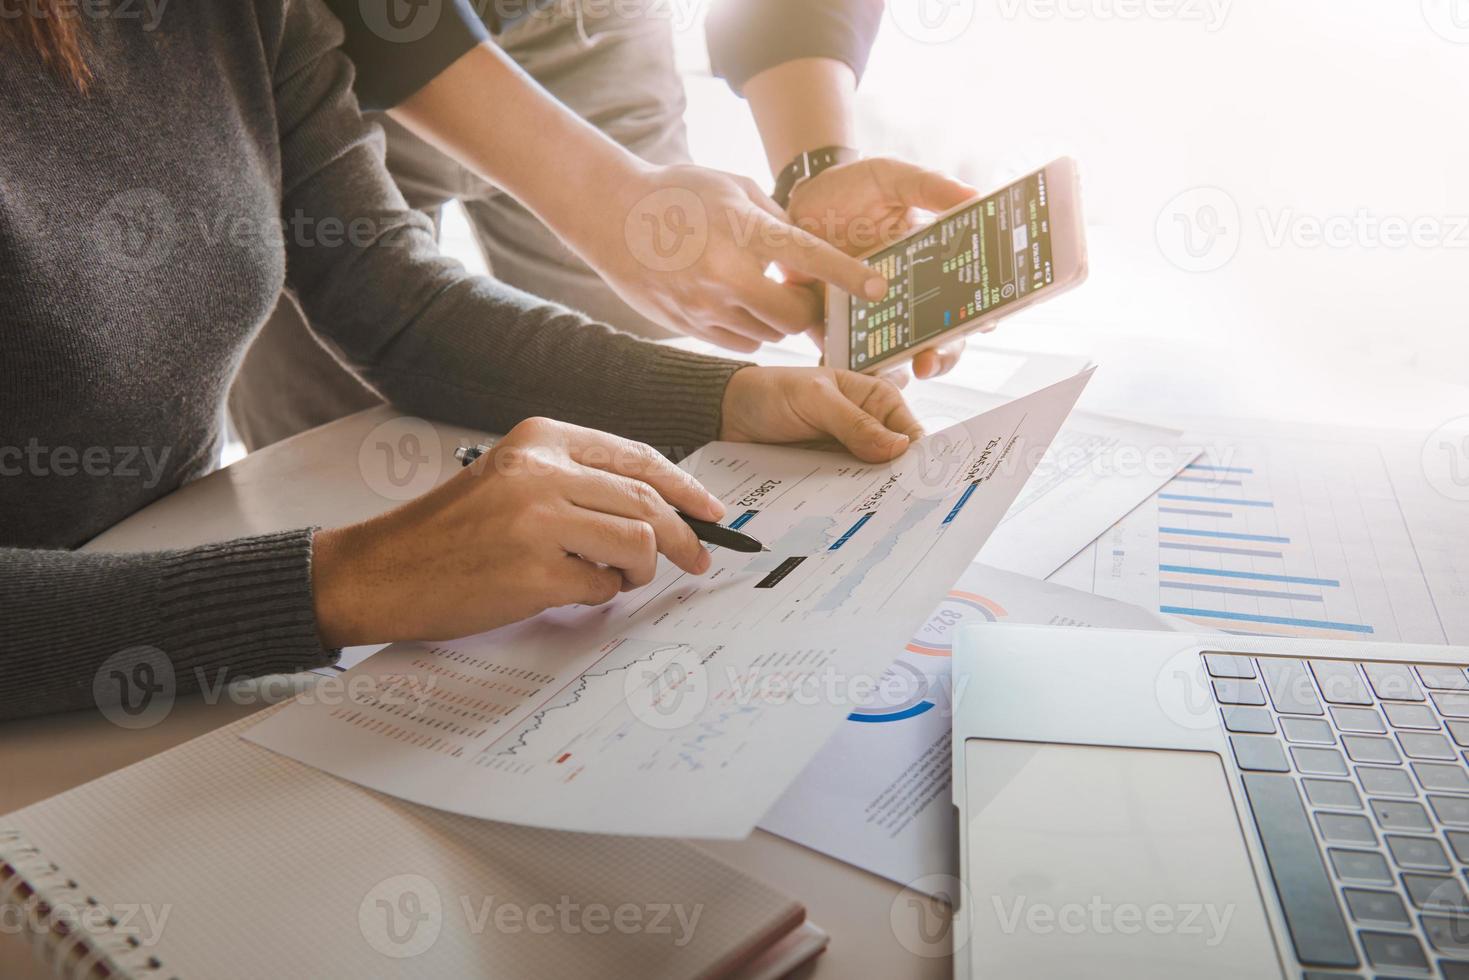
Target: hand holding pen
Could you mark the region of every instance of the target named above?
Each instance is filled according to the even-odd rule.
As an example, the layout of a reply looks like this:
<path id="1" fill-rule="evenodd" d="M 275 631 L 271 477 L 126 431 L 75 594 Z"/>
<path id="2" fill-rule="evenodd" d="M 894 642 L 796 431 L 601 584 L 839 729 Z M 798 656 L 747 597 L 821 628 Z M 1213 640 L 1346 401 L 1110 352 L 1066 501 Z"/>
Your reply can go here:
<path id="1" fill-rule="evenodd" d="M 693 531 L 699 541 L 743 553 L 755 553 L 767 550 L 759 541 L 735 529 L 714 522 L 693 517 L 680 511 L 676 511 L 677 516 Z M 477 444 L 473 446 L 460 445 L 455 451 L 454 456 L 466 468 L 492 449 L 489 445 Z"/>
<path id="2" fill-rule="evenodd" d="M 546 609 L 574 604 L 595 605 L 654 580 L 662 556 L 689 575 L 703 575 L 713 566 L 710 553 L 681 514 L 713 524 L 725 517 L 725 506 L 692 477 L 646 445 L 598 431 L 538 417 L 516 425 L 470 468 L 388 513 L 355 525 L 318 531 L 313 538 L 312 582 L 321 641 L 333 646 L 404 639 L 437 640 L 470 635 L 533 616 Z"/>
<path id="3" fill-rule="evenodd" d="M 320 642 L 329 647 L 400 640 L 439 640 L 481 633 L 562 605 L 599 603 L 654 579 L 662 556 L 689 575 L 704 575 L 712 566 L 711 550 L 684 517 L 712 524 L 726 520 L 725 507 L 692 477 L 645 444 L 544 418 L 531 418 L 513 427 L 487 455 L 425 494 L 357 524 L 319 529 L 312 534 L 311 591 Z M 892 459 L 907 448 L 908 439 L 891 440 L 916 425 L 896 388 L 880 379 L 831 369 L 750 367 L 737 369 L 725 385 L 716 438 L 727 441 L 789 444 L 830 436 L 869 463 Z"/>

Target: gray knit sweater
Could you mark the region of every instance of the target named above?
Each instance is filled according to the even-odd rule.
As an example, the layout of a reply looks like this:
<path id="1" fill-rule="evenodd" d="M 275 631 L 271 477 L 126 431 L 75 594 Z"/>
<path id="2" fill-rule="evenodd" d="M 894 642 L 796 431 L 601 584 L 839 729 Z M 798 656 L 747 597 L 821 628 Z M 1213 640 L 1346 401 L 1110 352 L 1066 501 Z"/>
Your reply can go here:
<path id="1" fill-rule="evenodd" d="M 644 344 L 558 306 L 465 272 L 438 254 L 427 222 L 406 208 L 383 168 L 381 139 L 358 115 L 337 24 L 316 0 L 190 0 L 168 5 L 159 25 L 117 16 L 86 21 L 95 81 L 88 96 L 77 95 L 27 55 L 0 53 L 0 718 L 92 706 L 98 669 L 122 651 L 145 646 L 167 655 L 181 693 L 198 679 L 303 669 L 333 660 L 317 639 L 310 583 L 312 534 L 307 528 L 182 551 L 130 555 L 82 554 L 68 550 L 211 468 L 217 457 L 224 395 L 245 348 L 284 285 L 293 289 L 327 341 L 377 389 L 407 412 L 499 431 L 537 413 L 610 430 L 675 452 L 715 437 L 724 386 L 738 364 Z"/>

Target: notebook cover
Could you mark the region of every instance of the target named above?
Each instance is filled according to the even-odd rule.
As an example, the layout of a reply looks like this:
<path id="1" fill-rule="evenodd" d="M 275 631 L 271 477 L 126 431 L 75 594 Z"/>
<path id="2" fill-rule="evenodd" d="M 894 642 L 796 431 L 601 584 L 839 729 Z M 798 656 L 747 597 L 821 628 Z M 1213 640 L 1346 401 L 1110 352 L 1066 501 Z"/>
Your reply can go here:
<path id="1" fill-rule="evenodd" d="M 0 818 L 0 858 L 35 847 L 29 860 L 55 866 L 53 885 L 67 881 L 122 923 L 115 931 L 133 934 L 132 959 L 155 958 L 160 968 L 146 976 L 231 980 L 269 976 L 480 977 L 719 977 L 738 971 L 803 922 L 801 905 L 684 842 L 546 831 L 461 817 L 374 793 L 243 741 L 239 732 L 261 720 L 255 715 L 41 803 Z"/>

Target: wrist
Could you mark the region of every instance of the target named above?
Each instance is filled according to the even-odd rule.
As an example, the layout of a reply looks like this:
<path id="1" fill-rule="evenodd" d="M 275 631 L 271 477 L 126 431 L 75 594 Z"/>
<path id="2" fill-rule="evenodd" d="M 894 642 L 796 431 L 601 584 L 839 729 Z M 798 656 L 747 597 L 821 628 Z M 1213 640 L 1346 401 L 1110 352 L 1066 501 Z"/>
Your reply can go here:
<path id="1" fill-rule="evenodd" d="M 777 175 L 772 195 L 773 200 L 782 208 L 789 210 L 795 192 L 828 170 L 860 159 L 860 152 L 853 147 L 840 145 L 828 145 L 797 154 Z"/>
<path id="2" fill-rule="evenodd" d="M 351 556 L 354 550 L 351 527 L 331 529 L 319 529 L 313 534 L 311 574 L 313 601 L 318 634 L 323 646 L 332 649 L 368 642 L 376 635 L 362 613 L 369 605 L 359 601 L 360 590 L 353 580 Z"/>
<path id="3" fill-rule="evenodd" d="M 739 424 L 744 414 L 743 405 L 747 404 L 750 390 L 759 383 L 759 368 L 755 365 L 744 365 L 734 371 L 730 376 L 726 384 L 721 404 L 720 422 L 718 438 L 723 441 L 750 441 Z"/>

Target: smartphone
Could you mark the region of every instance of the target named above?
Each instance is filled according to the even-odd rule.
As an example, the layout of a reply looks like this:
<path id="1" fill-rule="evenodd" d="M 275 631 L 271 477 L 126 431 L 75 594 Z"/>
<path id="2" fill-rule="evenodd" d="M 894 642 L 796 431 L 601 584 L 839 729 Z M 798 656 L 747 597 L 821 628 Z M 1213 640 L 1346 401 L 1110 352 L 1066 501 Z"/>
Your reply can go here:
<path id="1" fill-rule="evenodd" d="M 828 287 L 825 353 L 828 364 L 866 373 L 885 371 L 926 350 L 979 329 L 1008 314 L 1070 289 L 1086 280 L 1087 268 L 1077 169 L 1073 159 L 1061 158 L 997 191 L 960 205 L 898 242 L 861 257 L 889 280 L 888 295 L 874 302 Z"/>

